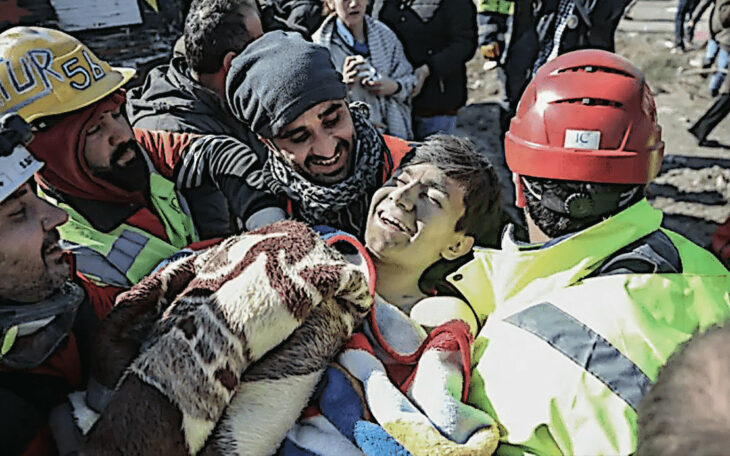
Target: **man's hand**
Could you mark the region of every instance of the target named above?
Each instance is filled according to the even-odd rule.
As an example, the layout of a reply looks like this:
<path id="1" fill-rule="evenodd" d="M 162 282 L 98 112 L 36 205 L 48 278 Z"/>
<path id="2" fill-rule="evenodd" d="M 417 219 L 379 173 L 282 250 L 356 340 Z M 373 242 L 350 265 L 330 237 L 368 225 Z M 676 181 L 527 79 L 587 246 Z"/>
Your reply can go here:
<path id="1" fill-rule="evenodd" d="M 492 60 L 496 60 L 500 59 L 501 51 L 499 43 L 495 41 L 488 44 L 482 45 L 480 48 L 480 52 L 485 59 Z"/>
<path id="2" fill-rule="evenodd" d="M 424 64 L 416 69 L 414 72 L 417 78 L 417 82 L 412 91 L 411 94 L 412 97 L 416 97 L 421 91 L 426 80 L 430 74 L 430 70 L 427 64 Z"/>
<path id="3" fill-rule="evenodd" d="M 394 94 L 399 88 L 398 83 L 392 79 L 384 76 L 379 79 L 375 80 L 368 79 L 364 79 L 362 82 L 363 87 L 367 90 L 379 96 L 388 96 Z"/>

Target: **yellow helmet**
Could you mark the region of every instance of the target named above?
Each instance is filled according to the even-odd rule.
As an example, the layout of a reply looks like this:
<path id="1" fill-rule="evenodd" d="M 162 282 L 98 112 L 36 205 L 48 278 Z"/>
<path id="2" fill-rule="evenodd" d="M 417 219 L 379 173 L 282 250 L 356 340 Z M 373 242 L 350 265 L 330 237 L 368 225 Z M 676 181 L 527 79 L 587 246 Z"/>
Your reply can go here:
<path id="1" fill-rule="evenodd" d="M 28 122 L 44 117 L 71 112 L 90 105 L 114 92 L 128 82 L 136 74 L 134 69 L 113 67 L 101 60 L 83 43 L 61 31 L 39 27 L 14 27 L 0 34 L 0 115 L 16 111 Z"/>

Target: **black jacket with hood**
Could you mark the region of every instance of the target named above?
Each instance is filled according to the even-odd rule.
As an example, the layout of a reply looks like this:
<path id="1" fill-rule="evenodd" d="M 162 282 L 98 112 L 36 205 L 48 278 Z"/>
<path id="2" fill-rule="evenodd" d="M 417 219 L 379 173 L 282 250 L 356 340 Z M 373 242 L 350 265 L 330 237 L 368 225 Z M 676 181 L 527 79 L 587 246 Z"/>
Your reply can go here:
<path id="1" fill-rule="evenodd" d="M 473 57 L 477 44 L 476 8 L 472 0 L 374 0 L 372 15 L 392 29 L 402 42 L 406 55 L 415 69 L 427 63 L 431 74 L 426 80 L 421 92 L 413 101 L 413 113 L 421 116 L 448 114 L 463 106 L 467 101 L 466 72 L 466 62 Z"/>
<path id="2" fill-rule="evenodd" d="M 228 136 L 239 141 L 227 143 L 223 138 L 211 142 L 210 149 L 221 155 L 235 155 L 239 158 L 228 162 L 233 176 L 237 164 L 246 163 L 249 175 L 259 174 L 267 156 L 266 147 L 251 130 L 233 116 L 222 98 L 190 77 L 187 63 L 183 57 L 174 57 L 169 64 L 154 68 L 147 76 L 143 85 L 130 90 L 127 95 L 126 109 L 131 125 L 136 128 L 181 133 Z M 201 182 L 193 188 L 183 188 L 182 192 L 188 202 L 199 233 L 202 239 L 229 235 L 254 226 L 246 226 L 235 214 L 234 207 L 248 207 L 252 213 L 264 208 L 279 206 L 279 201 L 262 188 L 253 187 L 251 182 L 229 183 L 235 188 L 233 192 L 218 188 L 207 176 L 206 161 L 189 158 L 179 165 L 175 175 L 198 176 L 187 180 Z M 236 201 L 227 200 L 224 191 L 230 199 L 232 192 Z"/>
<path id="3" fill-rule="evenodd" d="M 174 57 L 168 65 L 159 66 L 150 71 L 142 85 L 129 91 L 127 95 L 127 113 L 132 126 L 138 128 L 185 133 L 208 134 L 220 134 L 234 137 L 250 145 L 252 141 L 260 144 L 255 134 L 232 115 L 225 104 L 225 100 L 220 96 L 191 78 L 187 63 L 183 57 Z"/>

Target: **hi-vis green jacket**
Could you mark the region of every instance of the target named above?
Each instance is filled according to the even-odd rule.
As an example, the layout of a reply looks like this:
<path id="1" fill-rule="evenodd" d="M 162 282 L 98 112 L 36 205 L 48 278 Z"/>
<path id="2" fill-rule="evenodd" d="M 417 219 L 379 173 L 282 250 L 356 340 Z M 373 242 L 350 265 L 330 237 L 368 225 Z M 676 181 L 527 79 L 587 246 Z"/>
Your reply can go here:
<path id="1" fill-rule="evenodd" d="M 171 257 L 182 249 L 199 240 L 193 223 L 182 196 L 178 194 L 173 183 L 152 170 L 150 176 L 150 201 L 153 212 L 148 208 L 139 208 L 133 215 L 148 225 L 160 225 L 168 239 L 163 239 L 143 229 L 125 222 L 130 219 L 116 222 L 114 214 L 108 213 L 106 218 L 113 222 L 109 229 L 99 230 L 90 220 L 68 204 L 57 200 L 39 188 L 38 194 L 69 213 L 69 221 L 59 228 L 61 238 L 72 245 L 66 245 L 74 252 L 77 270 L 100 286 L 109 285 L 128 289 L 146 276 L 163 260 Z M 102 210 L 96 210 L 95 218 L 101 220 L 105 218 L 103 212 L 113 210 L 112 205 L 104 205 Z"/>
<path id="2" fill-rule="evenodd" d="M 474 345 L 475 359 L 469 402 L 491 414 L 501 424 L 502 440 L 497 455 L 630 455 L 636 448 L 637 406 L 672 352 L 695 332 L 726 320 L 730 314 L 730 279 L 727 271 L 712 255 L 673 232 L 660 229 L 662 214 L 643 200 L 599 224 L 575 234 L 540 245 L 519 245 L 506 234 L 501 251 L 483 249 L 475 251 L 475 259 L 448 278 L 471 303 L 481 320 L 489 316 Z"/>

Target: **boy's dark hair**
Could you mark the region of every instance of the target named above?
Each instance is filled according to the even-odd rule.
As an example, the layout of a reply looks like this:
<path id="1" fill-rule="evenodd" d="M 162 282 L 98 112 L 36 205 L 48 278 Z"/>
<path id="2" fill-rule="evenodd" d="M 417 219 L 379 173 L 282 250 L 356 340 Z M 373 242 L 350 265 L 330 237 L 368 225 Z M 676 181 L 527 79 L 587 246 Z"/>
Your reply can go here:
<path id="1" fill-rule="evenodd" d="M 446 175 L 462 185 L 465 191 L 464 198 L 465 214 L 456 222 L 455 230 L 474 237 L 476 246 L 496 247 L 501 231 L 501 208 L 500 189 L 498 177 L 491 163 L 476 147 L 470 140 L 450 135 L 432 135 L 419 145 L 402 159 L 400 169 L 422 163 L 433 164 Z M 446 276 L 468 262 L 474 256 L 470 253 L 452 261 L 442 259 L 427 268 L 419 280 L 419 287 L 426 293 L 437 292 L 444 295 L 459 295 L 457 291 L 445 280 Z"/>
<path id="2" fill-rule="evenodd" d="M 247 15 L 259 14 L 256 5 L 250 0 L 194 0 L 187 16 L 184 29 L 185 55 L 187 64 L 195 73 L 215 73 L 222 67 L 224 56 L 229 52 L 240 53 L 253 40 L 245 26 Z M 239 11 L 243 6 L 245 15 Z"/>
<path id="3" fill-rule="evenodd" d="M 550 237 L 555 238 L 579 231 L 594 225 L 639 201 L 645 196 L 645 185 L 625 184 L 609 184 L 572 181 L 521 176 L 528 213 L 540 230 Z M 555 204 L 567 207 L 570 200 L 585 197 L 594 197 L 585 199 L 586 216 L 576 216 L 558 212 L 547 207 L 544 201 L 540 200 L 549 194 Z M 597 214 L 591 213 L 596 201 L 603 203 L 606 208 Z"/>
<path id="4" fill-rule="evenodd" d="M 660 372 L 656 382 L 644 398 L 638 410 L 638 447 L 635 456 L 682 456 L 686 455 L 701 456 L 720 456 L 728 454 L 728 438 L 730 430 L 730 358 L 726 352 L 730 344 L 730 326 L 712 328 L 703 334 L 697 335 L 675 352 Z"/>
<path id="5" fill-rule="evenodd" d="M 497 175 L 490 161 L 479 152 L 471 140 L 450 135 L 432 135 L 419 145 L 405 158 L 401 168 L 424 163 L 434 165 L 448 177 L 454 180 L 465 190 L 464 201 L 465 212 L 456 224 L 455 230 L 474 237 L 476 246 L 492 246 L 496 244 L 499 234 L 501 215 L 500 188 Z"/>

